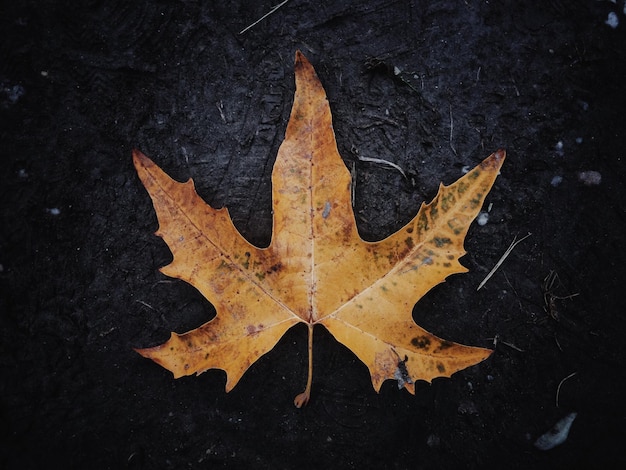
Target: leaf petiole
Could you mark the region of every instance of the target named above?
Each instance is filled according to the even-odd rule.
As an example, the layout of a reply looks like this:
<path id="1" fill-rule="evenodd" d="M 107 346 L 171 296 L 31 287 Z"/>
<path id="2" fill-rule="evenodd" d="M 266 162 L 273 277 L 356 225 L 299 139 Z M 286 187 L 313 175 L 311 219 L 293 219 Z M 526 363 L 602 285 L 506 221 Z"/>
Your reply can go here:
<path id="1" fill-rule="evenodd" d="M 294 400 L 294 405 L 298 408 L 300 408 L 307 404 L 310 398 L 310 394 L 312 382 L 313 364 L 313 324 L 308 324 L 308 374 L 307 383 L 304 392 L 300 393 Z"/>

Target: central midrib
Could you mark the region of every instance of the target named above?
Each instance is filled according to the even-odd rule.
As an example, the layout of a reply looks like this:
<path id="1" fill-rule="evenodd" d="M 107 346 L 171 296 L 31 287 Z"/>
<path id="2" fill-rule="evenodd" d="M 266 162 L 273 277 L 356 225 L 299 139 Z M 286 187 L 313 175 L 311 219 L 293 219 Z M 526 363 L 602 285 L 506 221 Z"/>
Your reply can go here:
<path id="1" fill-rule="evenodd" d="M 314 171 L 313 163 L 315 155 L 315 146 L 313 134 L 311 131 L 310 133 L 311 163 L 309 167 L 309 190 L 310 212 L 310 223 L 309 227 L 310 233 L 309 237 L 311 246 L 310 279 L 310 287 L 308 292 L 310 311 L 309 323 L 313 323 L 316 319 L 317 315 L 317 310 L 315 302 L 317 283 L 315 263 L 315 243 L 316 239 L 314 231 L 314 219 L 315 215 L 314 198 Z M 311 129 L 313 124 L 310 122 L 309 129 Z"/>

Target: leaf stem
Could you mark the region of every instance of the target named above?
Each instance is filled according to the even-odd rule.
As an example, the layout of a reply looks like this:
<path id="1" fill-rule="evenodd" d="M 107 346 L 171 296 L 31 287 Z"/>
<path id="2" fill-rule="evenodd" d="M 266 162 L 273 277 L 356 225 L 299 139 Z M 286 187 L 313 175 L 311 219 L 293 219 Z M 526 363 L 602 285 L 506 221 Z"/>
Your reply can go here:
<path id="1" fill-rule="evenodd" d="M 310 398 L 311 387 L 312 383 L 313 365 L 313 324 L 308 324 L 308 374 L 307 383 L 304 392 L 300 393 L 294 400 L 294 405 L 298 408 L 300 408 L 307 404 Z"/>

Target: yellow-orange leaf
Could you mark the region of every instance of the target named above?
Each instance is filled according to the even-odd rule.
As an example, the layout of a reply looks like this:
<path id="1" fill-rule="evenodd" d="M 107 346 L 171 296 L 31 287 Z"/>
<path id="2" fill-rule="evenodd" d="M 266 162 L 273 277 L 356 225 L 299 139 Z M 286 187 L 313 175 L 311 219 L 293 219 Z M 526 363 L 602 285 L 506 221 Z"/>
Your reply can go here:
<path id="1" fill-rule="evenodd" d="M 257 248 L 245 240 L 234 226 L 226 209 L 213 209 L 196 194 L 192 179 L 184 183 L 175 182 L 139 150 L 132 154 L 140 178 L 152 198 L 159 222 L 158 232 L 173 252 L 173 262 L 161 269 L 164 274 L 184 280 L 198 289 L 215 306 L 218 316 L 196 329 L 183 334 L 173 333 L 165 344 L 137 351 L 171 371 L 176 378 L 214 368 L 223 369 L 227 373 L 226 391 L 231 390 L 250 366 L 273 347 L 288 329 L 301 322 L 309 326 L 309 372 L 306 390 L 295 398 L 296 406 L 302 406 L 309 399 L 312 370 L 312 333 L 314 325 L 323 325 L 339 341 L 348 347 L 369 369 L 374 388 L 378 391 L 385 380 L 393 379 L 414 394 L 414 381 L 444 377 L 488 358 L 491 350 L 458 344 L 438 338 L 417 325 L 412 318 L 412 307 L 426 292 L 452 274 L 467 271 L 458 261 L 465 253 L 463 241 L 497 175 L 506 155 L 500 149 L 452 185 L 442 186 L 431 204 L 423 204 L 414 219 L 393 235 L 379 242 L 365 242 L 359 237 L 350 198 L 351 177 L 337 151 L 328 100 L 312 66 L 299 51 L 295 63 L 296 91 L 289 123 L 272 173 L 273 229 L 271 243 L 267 248 Z"/>

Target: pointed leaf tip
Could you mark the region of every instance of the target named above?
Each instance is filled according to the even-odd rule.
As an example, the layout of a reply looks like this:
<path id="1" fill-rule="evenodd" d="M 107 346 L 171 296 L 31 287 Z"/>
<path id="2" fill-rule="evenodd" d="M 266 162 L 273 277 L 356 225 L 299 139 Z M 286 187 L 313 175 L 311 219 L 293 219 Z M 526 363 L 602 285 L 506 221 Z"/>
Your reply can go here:
<path id="1" fill-rule="evenodd" d="M 318 80 L 314 69 L 312 65 L 302 52 L 300 50 L 296 50 L 295 59 L 294 69 L 296 80 L 297 81 L 300 76 L 315 77 L 315 80 Z M 320 85 L 321 88 L 321 82 Z"/>
<path id="2" fill-rule="evenodd" d="M 133 162 L 136 169 L 138 170 L 142 167 L 146 168 L 151 167 L 155 165 L 153 161 L 148 157 L 140 151 L 134 148 L 132 151 Z"/>
<path id="3" fill-rule="evenodd" d="M 491 169 L 499 169 L 502 165 L 506 157 L 506 149 L 500 149 L 493 153 L 481 163 L 481 167 L 486 170 Z"/>

